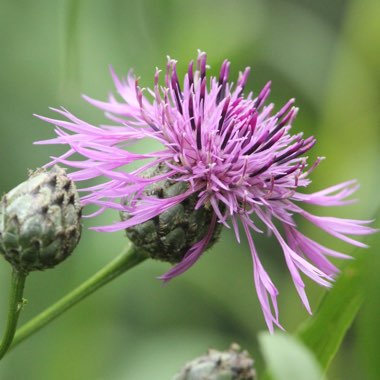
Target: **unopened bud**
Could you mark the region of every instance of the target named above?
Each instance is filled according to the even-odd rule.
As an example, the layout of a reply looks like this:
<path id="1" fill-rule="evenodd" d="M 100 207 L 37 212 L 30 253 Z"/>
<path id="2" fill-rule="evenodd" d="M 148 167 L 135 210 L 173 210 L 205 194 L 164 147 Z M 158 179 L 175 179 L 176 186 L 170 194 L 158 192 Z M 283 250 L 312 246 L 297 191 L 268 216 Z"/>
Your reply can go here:
<path id="1" fill-rule="evenodd" d="M 141 248 L 148 252 L 152 258 L 172 263 L 180 262 L 191 247 L 205 237 L 209 229 L 214 211 L 211 207 L 208 208 L 204 206 L 195 211 L 195 206 L 198 200 L 198 194 L 193 194 L 180 203 L 163 212 L 159 215 L 145 222 L 126 229 L 127 236 L 136 246 Z M 155 197 L 163 199 L 173 197 L 181 194 L 188 190 L 188 183 L 168 180 L 162 180 L 146 188 L 143 194 L 151 197 Z M 170 169 L 164 164 L 160 164 L 144 174 L 148 178 L 162 174 Z M 222 225 L 217 223 L 212 237 L 207 248 L 210 248 L 216 241 L 220 233 Z M 121 212 L 121 219 L 126 220 L 131 216 L 126 212 Z"/>
<path id="2" fill-rule="evenodd" d="M 210 349 L 207 355 L 198 358 L 186 364 L 184 368 L 178 374 L 174 376 L 172 380 L 252 380 L 256 379 L 256 373 L 253 367 L 254 361 L 251 359 L 246 351 L 241 351 L 239 346 L 236 344 L 232 344 L 229 350 L 221 352 L 213 349 Z"/>
<path id="3" fill-rule="evenodd" d="M 79 197 L 74 183 L 68 178 L 64 170 L 55 165 L 50 171 L 40 169 L 32 173 L 27 181 L 22 183 L 1 198 L 0 205 L 0 252 L 13 267 L 20 271 L 29 272 L 35 270 L 41 270 L 53 267 L 67 258 L 78 244 L 81 234 L 81 209 Z"/>

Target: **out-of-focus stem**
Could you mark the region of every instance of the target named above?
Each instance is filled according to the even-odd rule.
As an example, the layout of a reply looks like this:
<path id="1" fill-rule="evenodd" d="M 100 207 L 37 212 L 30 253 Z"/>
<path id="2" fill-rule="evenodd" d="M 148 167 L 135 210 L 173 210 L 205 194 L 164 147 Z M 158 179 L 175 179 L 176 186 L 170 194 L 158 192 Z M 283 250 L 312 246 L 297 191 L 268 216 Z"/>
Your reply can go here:
<path id="1" fill-rule="evenodd" d="M 9 298 L 9 302 L 7 322 L 5 330 L 0 346 L 0 361 L 8 350 L 14 338 L 18 320 L 23 304 L 23 294 L 25 282 L 27 275 L 26 273 L 13 269 L 12 273 L 11 282 L 11 286 Z"/>
<path id="2" fill-rule="evenodd" d="M 86 281 L 78 287 L 42 312 L 17 330 L 13 343 L 11 349 L 36 332 L 59 316 L 76 304 L 103 286 L 143 261 L 149 257 L 143 252 L 132 245 L 124 252 Z"/>

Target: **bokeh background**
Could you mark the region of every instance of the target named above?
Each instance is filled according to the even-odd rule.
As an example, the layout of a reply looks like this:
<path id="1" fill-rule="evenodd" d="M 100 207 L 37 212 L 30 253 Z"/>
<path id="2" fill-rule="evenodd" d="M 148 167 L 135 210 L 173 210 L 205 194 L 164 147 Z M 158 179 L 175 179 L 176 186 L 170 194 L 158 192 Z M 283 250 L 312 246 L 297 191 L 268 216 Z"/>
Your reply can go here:
<path id="1" fill-rule="evenodd" d="M 55 147 L 33 146 L 33 142 L 54 136 L 51 127 L 35 118 L 32 114 L 53 115 L 47 107 L 63 105 L 78 115 L 95 123 L 103 120 L 101 113 L 93 109 L 80 98 L 82 93 L 104 100 L 112 86 L 107 65 L 112 64 L 120 75 L 133 67 L 144 85 L 151 85 L 155 67 L 164 67 L 167 55 L 178 59 L 179 72 L 183 73 L 188 61 L 196 56 L 197 48 L 208 52 L 211 73 L 216 73 L 224 57 L 232 60 L 232 75 L 249 65 L 253 70 L 247 87 L 257 92 L 270 78 L 273 82 L 271 99 L 279 106 L 292 97 L 296 97 L 300 112 L 293 128 L 318 137 L 318 143 L 311 154 L 311 159 L 321 156 L 327 157 L 312 177 L 314 190 L 355 177 L 363 184 L 358 194 L 360 203 L 342 209 L 317 211 L 322 215 L 333 214 L 346 217 L 373 218 L 379 206 L 380 128 L 380 2 L 376 0 L 236 0 L 192 0 L 106 0 L 42 0 L 26 1 L 0 0 L 0 193 L 6 192 L 26 178 L 27 170 L 41 166 L 60 151 Z M 6 380 L 104 380 L 167 380 L 188 360 L 211 348 L 226 349 L 232 341 L 238 342 L 255 357 L 259 368 L 262 362 L 256 339 L 257 332 L 266 329 L 253 285 L 250 256 L 246 241 L 238 246 L 231 231 L 224 230 L 219 243 L 189 271 L 165 287 L 155 278 L 169 268 L 167 264 L 148 261 L 98 292 L 12 351 L 0 365 L 0 378 Z M 84 229 L 81 244 L 71 259 L 53 270 L 29 275 L 26 291 L 27 305 L 22 314 L 20 323 L 26 321 L 77 285 L 116 256 L 126 243 L 123 233 L 101 234 Z M 380 354 L 374 337 L 379 335 L 377 324 L 380 314 L 379 260 L 375 252 L 364 250 L 356 254 L 372 256 L 366 278 L 370 297 L 349 333 L 328 374 L 330 379 L 376 379 L 376 359 Z M 279 302 L 283 325 L 292 333 L 308 316 L 297 297 L 277 243 L 272 239 L 257 237 L 261 257 L 281 292 Z M 0 261 L 0 326 L 4 326 L 10 271 L 8 264 Z M 300 226 L 324 243 L 351 253 L 351 247 L 339 244 L 305 225 Z M 324 291 L 308 281 L 307 287 L 314 310 Z M 85 227 L 109 223 L 118 216 L 110 212 L 96 220 L 85 221 Z"/>

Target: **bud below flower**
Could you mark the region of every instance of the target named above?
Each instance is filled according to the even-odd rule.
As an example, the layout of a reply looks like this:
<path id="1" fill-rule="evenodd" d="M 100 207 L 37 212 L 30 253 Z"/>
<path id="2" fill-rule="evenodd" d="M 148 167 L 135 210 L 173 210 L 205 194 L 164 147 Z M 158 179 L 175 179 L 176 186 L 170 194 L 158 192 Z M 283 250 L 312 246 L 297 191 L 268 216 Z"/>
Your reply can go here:
<path id="1" fill-rule="evenodd" d="M 175 375 L 172 380 L 246 380 L 252 380 L 256 379 L 256 373 L 253 367 L 254 361 L 248 355 L 247 351 L 240 352 L 240 347 L 236 344 L 232 344 L 229 350 L 222 352 L 212 349 L 210 349 L 207 355 L 199 357 L 185 365 L 181 372 Z"/>
<path id="2" fill-rule="evenodd" d="M 197 194 L 193 194 L 180 203 L 163 212 L 159 215 L 145 222 L 126 229 L 127 237 L 138 247 L 143 249 L 149 253 L 152 258 L 172 263 L 176 263 L 180 262 L 191 247 L 205 237 L 208 231 L 214 211 L 211 207 L 203 206 L 196 210 L 194 209 L 198 199 Z M 164 180 L 147 187 L 143 194 L 151 197 L 155 197 L 163 199 L 173 197 L 184 193 L 188 188 L 188 183 L 170 180 Z M 148 178 L 162 174 L 170 170 L 165 164 L 160 164 L 145 173 L 145 177 Z M 215 230 L 207 248 L 210 248 L 216 241 L 219 236 L 222 225 L 217 223 Z M 131 216 L 126 212 L 121 212 L 121 219 L 126 220 Z"/>
<path id="3" fill-rule="evenodd" d="M 39 169 L 32 173 L 27 181 L 22 183 L 1 198 L 0 205 L 0 252 L 11 265 L 16 269 L 27 273 L 34 270 L 41 270 L 53 267 L 67 258 L 75 248 L 79 241 L 81 234 L 81 225 L 80 221 L 81 213 L 80 200 L 75 185 L 67 176 L 64 169 L 55 166 L 49 171 Z"/>

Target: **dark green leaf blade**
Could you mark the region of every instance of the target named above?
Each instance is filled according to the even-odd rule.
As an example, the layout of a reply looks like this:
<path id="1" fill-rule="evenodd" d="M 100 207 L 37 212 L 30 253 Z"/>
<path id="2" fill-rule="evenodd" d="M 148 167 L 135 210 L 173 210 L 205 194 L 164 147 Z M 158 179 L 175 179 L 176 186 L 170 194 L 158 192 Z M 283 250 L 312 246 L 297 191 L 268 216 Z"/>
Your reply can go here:
<path id="1" fill-rule="evenodd" d="M 315 315 L 308 320 L 300 329 L 297 335 L 313 352 L 324 369 L 327 369 L 331 361 L 337 352 L 346 333 L 350 327 L 361 306 L 363 299 L 363 291 L 360 273 L 361 273 L 363 268 L 366 257 L 363 255 L 356 260 L 350 263 L 343 271 L 332 289 L 323 299 Z"/>
<path id="2" fill-rule="evenodd" d="M 301 326 L 296 335 L 310 348 L 325 371 L 327 370 L 332 360 L 336 354 L 343 340 L 345 335 L 352 324 L 363 302 L 365 290 L 365 279 L 366 267 L 373 257 L 372 255 L 376 248 L 376 241 L 378 238 L 375 234 L 369 242 L 370 247 L 373 246 L 369 251 L 360 250 L 353 261 L 347 264 L 342 271 L 334 286 L 323 298 L 316 313 Z"/>

